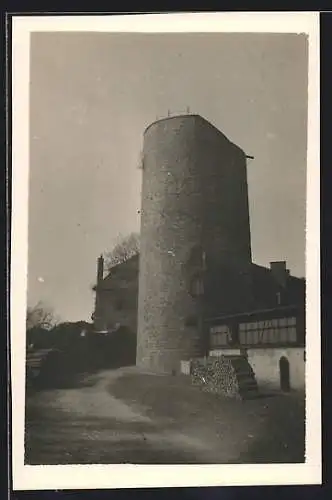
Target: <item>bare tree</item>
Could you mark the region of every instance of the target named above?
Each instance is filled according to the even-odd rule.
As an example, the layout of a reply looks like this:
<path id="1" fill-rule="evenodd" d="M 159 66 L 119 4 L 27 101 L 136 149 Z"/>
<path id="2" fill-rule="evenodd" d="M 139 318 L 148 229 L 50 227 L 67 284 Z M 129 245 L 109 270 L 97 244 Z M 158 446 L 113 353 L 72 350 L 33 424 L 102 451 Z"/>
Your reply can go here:
<path id="1" fill-rule="evenodd" d="M 139 233 L 134 232 L 125 237 L 120 236 L 118 239 L 118 243 L 116 243 L 112 250 L 105 254 L 105 264 L 107 269 L 109 270 L 113 267 L 121 263 L 126 261 L 139 253 L 140 243 Z"/>
<path id="2" fill-rule="evenodd" d="M 26 325 L 27 330 L 37 327 L 45 330 L 49 330 L 53 328 L 58 322 L 58 320 L 54 314 L 53 310 L 47 305 L 40 301 L 35 306 L 27 308 Z"/>

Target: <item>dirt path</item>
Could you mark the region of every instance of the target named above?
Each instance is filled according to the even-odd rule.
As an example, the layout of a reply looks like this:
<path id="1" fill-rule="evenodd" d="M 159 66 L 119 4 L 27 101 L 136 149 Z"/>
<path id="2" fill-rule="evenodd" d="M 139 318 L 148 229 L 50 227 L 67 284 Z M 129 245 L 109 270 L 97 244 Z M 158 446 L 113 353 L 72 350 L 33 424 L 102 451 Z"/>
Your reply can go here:
<path id="1" fill-rule="evenodd" d="M 99 419 L 109 418 L 124 422 L 151 422 L 151 419 L 142 415 L 129 406 L 113 396 L 108 390 L 109 385 L 123 374 L 120 370 L 115 371 L 106 371 L 102 372 L 97 375 L 88 377 L 84 380 L 87 386 L 74 389 L 52 391 L 53 399 L 48 402 L 49 407 L 71 414 L 73 416 L 82 417 L 88 419 L 92 418 Z"/>
<path id="2" fill-rule="evenodd" d="M 199 411 L 203 412 L 200 419 L 193 418 L 186 407 L 182 414 L 169 413 L 168 409 L 178 412 L 182 411 L 180 402 L 173 399 L 165 392 L 164 407 L 159 415 L 154 413 L 150 404 L 151 388 L 147 388 L 147 395 L 136 400 L 125 398 L 125 391 L 117 390 L 128 376 L 137 378 L 133 369 L 123 369 L 103 371 L 96 375 L 84 377 L 80 385 L 71 389 L 56 389 L 38 392 L 28 397 L 26 407 L 26 464 L 101 463 L 220 463 L 235 462 L 253 437 L 243 423 L 242 409 L 231 402 L 229 408 L 234 408 L 239 417 L 238 422 L 234 420 L 225 407 L 224 421 L 218 423 L 218 427 L 211 425 L 211 420 L 205 421 L 204 407 Z M 160 398 L 161 386 L 167 382 L 159 378 L 159 385 L 155 377 L 153 384 Z M 143 384 L 144 391 L 147 384 Z"/>

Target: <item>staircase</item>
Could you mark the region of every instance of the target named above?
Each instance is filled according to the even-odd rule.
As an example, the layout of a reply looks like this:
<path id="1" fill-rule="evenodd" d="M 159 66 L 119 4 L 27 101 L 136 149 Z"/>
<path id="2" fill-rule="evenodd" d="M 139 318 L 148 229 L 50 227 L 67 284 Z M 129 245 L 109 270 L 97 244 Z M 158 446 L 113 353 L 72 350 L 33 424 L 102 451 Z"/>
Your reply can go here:
<path id="1" fill-rule="evenodd" d="M 239 394 L 242 399 L 249 399 L 257 397 L 258 393 L 258 387 L 254 372 L 250 364 L 245 356 L 239 355 L 235 355 L 231 356 L 226 356 L 224 357 L 229 358 L 237 379 L 238 387 Z"/>

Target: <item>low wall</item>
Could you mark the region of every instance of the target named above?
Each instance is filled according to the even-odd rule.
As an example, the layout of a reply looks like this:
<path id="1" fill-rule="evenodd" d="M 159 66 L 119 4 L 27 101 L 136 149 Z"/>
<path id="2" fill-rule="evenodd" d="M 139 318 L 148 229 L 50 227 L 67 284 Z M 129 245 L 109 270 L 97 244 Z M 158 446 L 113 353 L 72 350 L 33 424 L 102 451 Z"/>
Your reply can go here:
<path id="1" fill-rule="evenodd" d="M 305 366 L 304 353 L 305 351 L 303 347 L 281 347 L 279 348 L 250 348 L 246 349 L 247 358 L 255 374 L 256 379 L 259 386 L 263 386 L 270 387 L 274 389 L 280 389 L 280 374 L 279 361 L 283 357 L 289 361 L 290 389 L 303 390 L 305 386 Z M 215 349 L 210 351 L 210 356 L 233 355 L 240 354 L 240 349 L 231 349 Z"/>
<path id="2" fill-rule="evenodd" d="M 280 373 L 279 362 L 282 357 L 284 357 L 289 361 L 290 379 L 290 388 L 302 390 L 305 386 L 305 371 L 304 348 L 297 348 L 292 348 L 248 349 L 247 353 L 249 362 L 255 373 L 257 381 L 259 385 L 267 385 L 276 388 L 280 388 Z"/>

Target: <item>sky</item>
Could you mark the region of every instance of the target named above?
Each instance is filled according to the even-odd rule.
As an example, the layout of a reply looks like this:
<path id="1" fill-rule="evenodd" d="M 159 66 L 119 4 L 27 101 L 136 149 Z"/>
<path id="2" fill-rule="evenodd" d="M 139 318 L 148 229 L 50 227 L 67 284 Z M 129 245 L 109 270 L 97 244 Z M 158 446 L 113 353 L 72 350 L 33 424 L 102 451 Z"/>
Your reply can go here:
<path id="1" fill-rule="evenodd" d="M 28 305 L 44 300 L 63 321 L 90 320 L 94 305 L 94 295 L 91 288 L 96 283 L 96 262 L 99 255 L 110 250 L 119 238 L 139 229 L 139 218 L 141 181 L 140 159 L 144 129 L 155 119 L 187 111 L 202 115 L 254 159 L 248 161 L 248 185 L 253 261 L 264 266 L 275 260 L 286 260 L 290 271 L 297 276 L 305 276 L 305 222 L 307 111 L 307 39 L 305 35 L 234 33 L 198 34 L 66 33 L 32 33 L 30 52 L 30 123 Z"/>

